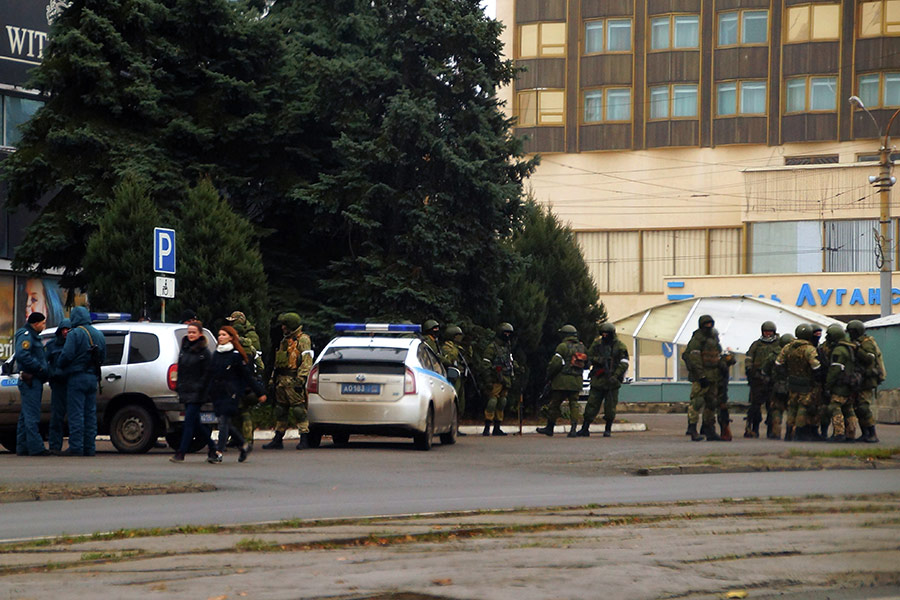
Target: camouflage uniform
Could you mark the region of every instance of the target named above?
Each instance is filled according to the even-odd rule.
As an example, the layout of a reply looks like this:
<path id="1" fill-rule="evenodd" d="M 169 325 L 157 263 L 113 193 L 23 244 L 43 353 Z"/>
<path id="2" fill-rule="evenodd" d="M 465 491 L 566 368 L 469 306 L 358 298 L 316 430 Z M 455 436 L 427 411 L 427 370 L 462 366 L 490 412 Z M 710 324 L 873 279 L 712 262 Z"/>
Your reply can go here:
<path id="1" fill-rule="evenodd" d="M 749 385 L 749 396 L 750 406 L 747 413 L 744 438 L 759 438 L 759 426 L 762 420 L 762 407 L 768 406 L 772 393 L 772 382 L 769 374 L 763 372 L 763 365 L 770 360 L 774 360 L 781 348 L 775 329 L 774 323 L 768 322 L 763 324 L 761 337 L 753 342 L 746 353 L 745 362 L 745 372 Z M 768 413 L 767 409 L 767 421 L 771 422 Z M 772 332 L 767 337 L 766 332 Z"/>
<path id="2" fill-rule="evenodd" d="M 720 428 L 720 437 L 722 441 L 732 441 L 732 434 L 730 428 L 730 414 L 728 406 L 728 385 L 731 367 L 737 362 L 734 355 L 731 351 L 727 351 L 720 357 L 719 368 L 721 380 L 718 389 L 718 403 L 717 418 Z"/>
<path id="3" fill-rule="evenodd" d="M 424 341 L 429 348 L 433 351 L 435 355 L 443 360 L 441 349 L 438 342 L 439 330 L 439 326 L 438 322 L 432 319 L 428 319 L 423 325 L 423 334 Z"/>
<path id="4" fill-rule="evenodd" d="M 291 419 L 296 420 L 301 437 L 298 449 L 303 449 L 309 430 L 307 411 L 307 402 L 306 381 L 313 362 L 313 353 L 309 336 L 303 332 L 300 317 L 295 313 L 286 313 L 280 316 L 284 336 L 276 353 L 275 359 L 272 384 L 275 388 L 275 409 L 276 415 L 275 440 L 276 444 L 266 446 L 278 448 Z"/>
<path id="5" fill-rule="evenodd" d="M 559 331 L 565 336 L 557 348 L 548 365 L 547 372 L 550 379 L 550 399 L 547 412 L 547 426 L 536 431 L 552 437 L 556 421 L 560 415 L 560 408 L 563 402 L 568 402 L 571 426 L 568 437 L 577 437 L 576 429 L 579 413 L 578 399 L 583 386 L 583 370 L 588 366 L 587 347 L 577 338 L 577 330 L 571 325 L 565 325 Z"/>
<path id="6" fill-rule="evenodd" d="M 587 353 L 591 369 L 590 373 L 591 381 L 590 393 L 585 408 L 583 424 L 578 436 L 589 436 L 589 427 L 598 414 L 602 405 L 604 412 L 605 429 L 603 437 L 610 437 L 611 427 L 615 419 L 618 400 L 618 391 L 629 365 L 629 356 L 627 348 L 623 342 L 617 338 L 615 326 L 605 322 L 600 329 L 600 334 L 592 343 Z"/>
<path id="7" fill-rule="evenodd" d="M 857 375 L 855 356 L 856 346 L 849 341 L 840 325 L 831 325 L 827 332 L 828 346 L 834 348 L 829 359 L 829 364 L 825 384 L 825 390 L 830 398 L 829 409 L 834 434 L 827 440 L 833 442 L 842 442 L 848 440 L 847 433 L 853 440 L 857 427 L 857 419 L 853 411 L 852 398 L 853 393 L 858 384 L 854 379 Z"/>
<path id="8" fill-rule="evenodd" d="M 238 334 L 241 346 L 245 349 L 255 377 L 260 379 L 265 371 L 261 353 L 261 341 L 252 323 L 248 320 L 243 312 L 234 311 L 227 319 Z M 240 401 L 237 414 L 233 420 L 233 426 L 239 429 L 246 443 L 252 446 L 255 427 L 252 420 L 252 410 L 258 404 L 257 397 L 251 390 L 246 390 Z"/>
<path id="9" fill-rule="evenodd" d="M 488 364 L 489 370 L 490 396 L 486 405 L 484 414 L 485 424 L 483 435 L 488 435 L 490 424 L 494 423 L 494 430 L 493 435 L 507 435 L 499 428 L 504 416 L 504 412 L 507 402 L 507 396 L 512 383 L 512 378 L 514 371 L 514 362 L 512 354 L 511 336 L 513 332 L 512 326 L 507 323 L 503 323 L 498 328 L 497 334 L 494 339 L 485 349 L 481 359 Z"/>
<path id="10" fill-rule="evenodd" d="M 854 404 L 855 413 L 858 419 L 860 428 L 863 434 L 858 441 L 879 442 L 875 430 L 875 419 L 870 406 L 875 400 L 878 385 L 883 382 L 886 376 L 886 370 L 881 351 L 874 339 L 870 336 L 865 334 L 865 326 L 857 321 L 851 321 L 847 326 L 847 330 L 857 347 L 855 359 L 858 369 L 861 373 L 861 380 Z"/>
<path id="11" fill-rule="evenodd" d="M 788 405 L 789 416 L 788 420 L 789 426 L 792 416 L 795 434 L 798 441 L 808 441 L 818 436 L 811 431 L 812 424 L 818 421 L 811 421 L 809 417 L 814 416 L 812 405 L 815 381 L 819 375 L 821 368 L 816 349 L 810 341 L 811 335 L 810 325 L 799 325 L 796 334 L 798 338 L 782 349 L 776 361 L 776 365 L 785 365 L 787 374 L 789 394 Z"/>
<path id="12" fill-rule="evenodd" d="M 781 439 L 781 425 L 785 415 L 789 394 L 787 382 L 787 374 L 784 365 L 776 365 L 776 360 L 782 349 L 795 339 L 792 334 L 783 334 L 778 341 L 778 351 L 770 355 L 763 364 L 762 370 L 772 383 L 772 393 L 767 406 L 767 439 Z M 793 427 L 793 420 L 789 425 Z M 785 435 L 786 439 L 791 436 Z"/>
<path id="13" fill-rule="evenodd" d="M 692 384 L 688 414 L 688 433 L 694 441 L 702 441 L 704 434 L 708 440 L 716 440 L 720 437 L 715 432 L 715 414 L 719 404 L 718 389 L 721 378 L 720 361 L 722 354 L 722 349 L 717 336 L 712 333 L 714 321 L 710 315 L 704 315 L 699 318 L 699 328 L 695 330 L 682 356 L 688 371 L 688 377 Z M 699 436 L 695 429 L 702 413 L 702 428 Z"/>
<path id="14" fill-rule="evenodd" d="M 447 338 L 444 342 L 441 348 L 441 356 L 447 366 L 454 367 L 460 371 L 460 375 L 454 383 L 454 387 L 457 394 L 458 413 L 461 419 L 465 413 L 465 395 L 466 365 L 463 355 L 464 351 L 461 342 L 463 333 L 459 327 L 452 326 L 447 329 Z"/>

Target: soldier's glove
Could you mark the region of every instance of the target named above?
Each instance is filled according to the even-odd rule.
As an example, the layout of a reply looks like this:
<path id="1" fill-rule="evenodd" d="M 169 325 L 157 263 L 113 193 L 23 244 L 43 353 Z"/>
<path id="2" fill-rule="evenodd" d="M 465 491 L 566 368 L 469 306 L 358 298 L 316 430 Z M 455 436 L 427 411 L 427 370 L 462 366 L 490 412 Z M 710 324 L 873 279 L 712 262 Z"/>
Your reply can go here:
<path id="1" fill-rule="evenodd" d="M 702 387 L 708 387 L 710 383 L 707 377 L 701 377 L 698 381 Z"/>

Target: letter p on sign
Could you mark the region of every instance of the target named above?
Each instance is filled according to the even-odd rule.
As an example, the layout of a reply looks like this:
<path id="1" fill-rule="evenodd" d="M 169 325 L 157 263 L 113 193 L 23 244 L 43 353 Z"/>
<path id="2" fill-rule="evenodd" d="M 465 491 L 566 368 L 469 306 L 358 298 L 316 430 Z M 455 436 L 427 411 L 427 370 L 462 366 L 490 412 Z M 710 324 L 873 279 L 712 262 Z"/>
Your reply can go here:
<path id="1" fill-rule="evenodd" d="M 154 271 L 158 273 L 171 274 L 175 274 L 176 270 L 175 231 L 172 229 L 154 228 Z"/>

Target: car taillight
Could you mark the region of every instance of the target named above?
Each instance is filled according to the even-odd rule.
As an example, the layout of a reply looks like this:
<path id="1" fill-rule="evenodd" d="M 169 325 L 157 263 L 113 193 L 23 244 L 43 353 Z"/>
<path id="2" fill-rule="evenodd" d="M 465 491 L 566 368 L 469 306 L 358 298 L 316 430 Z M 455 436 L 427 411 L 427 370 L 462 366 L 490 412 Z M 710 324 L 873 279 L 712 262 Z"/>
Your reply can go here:
<path id="1" fill-rule="evenodd" d="M 318 384 L 319 370 L 318 366 L 314 366 L 310 372 L 307 381 L 307 393 L 318 393 Z"/>
<path id="2" fill-rule="evenodd" d="M 415 375 L 411 369 L 407 367 L 405 371 L 404 386 L 404 394 L 416 394 L 416 380 Z"/>
<path id="3" fill-rule="evenodd" d="M 167 384 L 169 389 L 173 391 L 176 390 L 176 387 L 178 375 L 178 364 L 173 364 L 168 368 L 167 375 Z"/>

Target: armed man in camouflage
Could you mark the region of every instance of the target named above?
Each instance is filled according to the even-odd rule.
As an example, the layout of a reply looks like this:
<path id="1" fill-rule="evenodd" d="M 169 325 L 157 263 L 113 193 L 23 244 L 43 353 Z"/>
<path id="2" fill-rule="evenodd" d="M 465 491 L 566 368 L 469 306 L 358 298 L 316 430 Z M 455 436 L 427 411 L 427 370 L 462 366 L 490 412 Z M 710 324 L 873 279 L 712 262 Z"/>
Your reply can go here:
<path id="1" fill-rule="evenodd" d="M 782 349 L 797 338 L 791 333 L 784 333 L 778 340 L 778 351 L 770 355 L 764 363 L 762 369 L 771 382 L 772 388 L 772 393 L 767 405 L 767 439 L 781 439 L 781 425 L 785 415 L 789 394 L 786 368 L 782 365 L 776 365 L 776 360 Z M 785 435 L 786 442 L 792 435 L 793 421 L 792 420 Z"/>
<path id="2" fill-rule="evenodd" d="M 692 385 L 688 410 L 688 426 L 687 435 L 691 436 L 692 441 L 717 441 L 721 439 L 715 432 L 716 411 L 719 405 L 718 388 L 721 379 L 720 360 L 722 356 L 722 349 L 717 335 L 713 334 L 714 320 L 710 315 L 702 315 L 698 321 L 699 328 L 694 332 L 682 355 L 688 372 L 688 378 Z M 697 424 L 702 414 L 702 424 L 701 433 L 697 433 Z"/>
<path id="3" fill-rule="evenodd" d="M 618 391 L 629 365 L 629 356 L 627 348 L 623 342 L 617 338 L 615 325 L 611 323 L 603 323 L 600 327 L 598 336 L 593 342 L 588 350 L 588 359 L 591 366 L 591 390 L 585 408 L 583 425 L 576 435 L 583 437 L 590 436 L 589 427 L 598 414 L 602 405 L 604 412 L 605 429 L 602 437 L 610 437 L 612 425 L 615 419 L 618 400 Z"/>
<path id="4" fill-rule="evenodd" d="M 833 349 L 830 358 L 825 384 L 825 390 L 830 400 L 829 409 L 833 431 L 832 436 L 827 439 L 828 442 L 843 442 L 848 441 L 847 433 L 850 435 L 849 441 L 853 441 L 858 423 L 853 409 L 852 396 L 859 383 L 859 376 L 855 362 L 855 356 L 856 346 L 849 339 L 841 325 L 834 324 L 828 327 L 826 334 L 826 344 Z"/>
<path id="5" fill-rule="evenodd" d="M 258 334 L 253 325 L 242 311 L 235 311 L 225 318 L 238 334 L 241 346 L 245 349 L 255 378 L 262 379 L 264 371 L 264 364 L 262 359 L 261 342 Z M 234 427 L 240 429 L 242 436 L 252 450 L 253 438 L 255 428 L 252 419 L 252 410 L 257 404 L 257 397 L 251 390 L 247 389 L 240 401 L 237 415 L 233 423 Z M 228 444 L 233 448 L 233 444 Z"/>
<path id="6" fill-rule="evenodd" d="M 745 372 L 749 385 L 749 395 L 750 405 L 747 412 L 744 438 L 759 438 L 759 426 L 762 420 L 762 408 L 767 405 L 772 394 L 772 383 L 769 375 L 763 371 L 763 365 L 771 358 L 777 357 L 781 348 L 778 342 L 775 322 L 767 321 L 761 325 L 761 336 L 750 345 L 745 358 Z M 767 409 L 767 421 L 771 421 Z"/>
<path id="7" fill-rule="evenodd" d="M 861 380 L 854 404 L 855 413 L 858 419 L 862 434 L 858 441 L 873 443 L 879 442 L 875 428 L 875 420 L 870 406 L 875 400 L 877 388 L 886 378 L 886 370 L 881 351 L 874 339 L 870 336 L 865 334 L 865 326 L 861 321 L 853 320 L 847 324 L 847 332 L 857 347 L 855 359 L 858 368 L 861 372 Z"/>
<path id="8" fill-rule="evenodd" d="M 720 357 L 719 365 L 720 379 L 717 392 L 718 401 L 716 412 L 716 416 L 720 429 L 719 436 L 721 441 L 732 441 L 733 437 L 730 427 L 731 418 L 728 403 L 729 398 L 728 393 L 728 388 L 731 368 L 737 361 L 735 355 L 730 349 L 726 349 Z M 713 327 L 713 334 L 718 338 L 718 330 Z"/>
<path id="9" fill-rule="evenodd" d="M 445 331 L 445 340 L 441 348 L 443 359 L 446 365 L 459 369 L 460 375 L 453 383 L 457 396 L 458 415 L 461 420 L 465 413 L 465 383 L 468 369 L 464 354 L 464 349 L 462 345 L 463 331 L 459 326 L 451 325 Z M 467 435 L 460 431 L 458 435 L 462 436 Z"/>
<path id="10" fill-rule="evenodd" d="M 275 357 L 275 367 L 270 385 L 275 387 L 276 417 L 275 436 L 271 442 L 263 446 L 264 449 L 283 449 L 283 436 L 289 425 L 289 416 L 297 420 L 300 440 L 296 447 L 297 451 L 308 448 L 308 440 L 309 426 L 307 412 L 307 398 L 306 383 L 313 361 L 313 353 L 309 336 L 302 331 L 302 323 L 298 314 L 289 312 L 280 315 L 279 320 L 282 327 L 283 337 Z"/>
<path id="11" fill-rule="evenodd" d="M 819 361 L 816 348 L 813 344 L 812 326 L 808 324 L 799 324 L 795 330 L 796 339 L 782 349 L 776 361 L 776 365 L 785 365 L 787 374 L 789 394 L 788 407 L 790 417 L 792 412 L 797 411 L 794 420 L 794 440 L 799 441 L 814 441 L 818 439 L 818 421 L 810 419 L 816 414 L 811 411 L 815 381 L 823 376 L 821 365 Z"/>
<path id="12" fill-rule="evenodd" d="M 514 330 L 510 323 L 504 322 L 497 327 L 495 338 L 488 344 L 482 355 L 482 359 L 487 365 L 489 372 L 490 394 L 484 412 L 484 429 L 481 435 L 506 436 L 500 427 L 503 419 L 509 390 L 511 386 L 515 366 L 512 354 L 512 337 Z M 493 433 L 490 429 L 493 422 Z"/>
<path id="13" fill-rule="evenodd" d="M 542 428 L 538 428 L 536 432 L 549 436 L 553 435 L 556 421 L 560 415 L 560 407 L 564 401 L 568 403 L 571 427 L 567 437 L 577 437 L 576 429 L 579 413 L 578 399 L 583 386 L 583 371 L 588 365 L 587 347 L 579 340 L 577 330 L 572 324 L 566 324 L 559 329 L 559 333 L 563 337 L 548 365 L 547 372 L 551 387 L 546 426 Z"/>
<path id="14" fill-rule="evenodd" d="M 442 357 L 442 354 L 439 342 L 440 326 L 436 320 L 432 319 L 427 319 L 422 326 L 422 330 L 425 343 L 433 350 L 436 356 Z"/>

